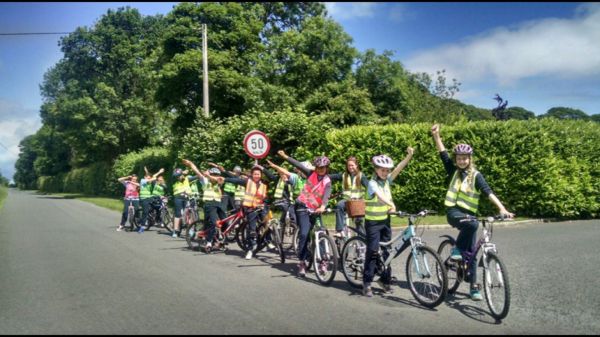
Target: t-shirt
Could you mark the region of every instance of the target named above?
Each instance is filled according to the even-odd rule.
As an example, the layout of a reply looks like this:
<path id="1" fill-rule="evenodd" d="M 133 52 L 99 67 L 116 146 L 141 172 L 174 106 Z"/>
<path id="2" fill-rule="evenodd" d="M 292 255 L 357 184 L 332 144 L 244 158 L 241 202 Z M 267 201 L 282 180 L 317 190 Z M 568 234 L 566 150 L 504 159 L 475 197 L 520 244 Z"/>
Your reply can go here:
<path id="1" fill-rule="evenodd" d="M 125 199 L 138 199 L 139 197 L 138 187 L 130 182 L 131 181 L 124 181 L 122 182 L 125 187 Z"/>

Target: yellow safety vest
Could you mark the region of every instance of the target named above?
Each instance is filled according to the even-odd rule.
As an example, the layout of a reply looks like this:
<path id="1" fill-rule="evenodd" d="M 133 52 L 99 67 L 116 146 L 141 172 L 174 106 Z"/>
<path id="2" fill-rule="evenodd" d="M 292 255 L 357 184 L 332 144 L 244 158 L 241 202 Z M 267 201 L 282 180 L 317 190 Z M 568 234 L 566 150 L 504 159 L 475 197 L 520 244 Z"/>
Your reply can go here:
<path id="1" fill-rule="evenodd" d="M 347 200 L 356 199 L 362 199 L 364 192 L 363 187 L 361 183 L 361 172 L 353 177 L 345 171 L 342 175 L 343 199 Z"/>
<path id="2" fill-rule="evenodd" d="M 459 170 L 456 170 L 450 183 L 446 196 L 444 204 L 448 207 L 458 206 L 473 213 L 473 214 L 477 213 L 480 195 L 480 192 L 476 190 L 475 183 L 478 171 L 474 170 L 469 171 L 467 176 L 464 181 L 461 180 Z"/>
<path id="3" fill-rule="evenodd" d="M 267 193 L 267 186 L 259 180 L 258 186 L 252 179 L 248 179 L 246 186 L 244 199 L 243 202 L 243 206 L 248 207 L 255 207 L 262 206 Z"/>
<path id="4" fill-rule="evenodd" d="M 370 197 L 366 191 L 365 196 L 365 220 L 386 220 L 388 216 L 388 212 L 391 208 L 387 204 L 380 200 L 375 193 Z M 388 200 L 392 200 L 391 190 L 390 187 L 389 182 L 386 178 L 384 185 L 382 189 L 384 195 Z M 380 185 L 374 178 L 370 181 L 375 181 L 379 187 Z"/>

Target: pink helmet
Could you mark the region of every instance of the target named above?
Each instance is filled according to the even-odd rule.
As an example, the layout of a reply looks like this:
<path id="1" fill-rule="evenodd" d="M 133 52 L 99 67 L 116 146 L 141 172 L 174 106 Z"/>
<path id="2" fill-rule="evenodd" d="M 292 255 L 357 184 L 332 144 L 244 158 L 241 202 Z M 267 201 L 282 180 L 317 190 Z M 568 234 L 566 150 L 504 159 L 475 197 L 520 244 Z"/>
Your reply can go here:
<path id="1" fill-rule="evenodd" d="M 328 157 L 324 156 L 318 156 L 320 157 L 316 157 L 313 161 L 313 165 L 316 167 L 325 167 L 329 165 L 330 163 L 330 161 Z"/>
<path id="2" fill-rule="evenodd" d="M 471 146 L 467 144 L 462 143 L 457 145 L 456 145 L 453 150 L 454 154 L 457 155 L 459 154 L 464 155 L 471 155 L 473 154 L 473 150 Z"/>

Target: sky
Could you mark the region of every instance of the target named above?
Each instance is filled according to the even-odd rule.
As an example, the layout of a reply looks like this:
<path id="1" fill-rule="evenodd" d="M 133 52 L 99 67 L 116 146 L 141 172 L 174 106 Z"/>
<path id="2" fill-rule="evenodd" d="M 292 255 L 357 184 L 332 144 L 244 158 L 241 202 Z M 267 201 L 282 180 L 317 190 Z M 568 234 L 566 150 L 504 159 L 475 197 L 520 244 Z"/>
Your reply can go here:
<path id="1" fill-rule="evenodd" d="M 453 98 L 478 107 L 492 109 L 498 104 L 493 98 L 497 93 L 508 102 L 508 107 L 520 106 L 539 115 L 554 107 L 561 106 L 579 109 L 590 115 L 600 114 L 600 3 L 548 2 L 415 3 L 407 2 L 326 3 L 328 15 L 341 25 L 353 39 L 353 46 L 360 51 L 373 49 L 380 55 L 385 49 L 393 52 L 393 59 L 399 61 L 409 72 L 426 72 L 433 75 L 438 70 L 446 70 L 447 84 L 455 77 L 461 84 L 460 90 Z M 137 8 L 142 15 L 168 14 L 176 2 L 58 2 L 22 3 L 0 2 L 0 173 L 10 179 L 14 173 L 14 165 L 19 153 L 18 144 L 25 136 L 35 133 L 41 125 L 39 111 L 42 101 L 39 88 L 45 73 L 63 57 L 58 45 L 60 35 L 26 35 L 10 36 L 1 34 L 41 32 L 71 32 L 82 26 L 93 27 L 95 23 L 107 10 L 127 6 Z"/>

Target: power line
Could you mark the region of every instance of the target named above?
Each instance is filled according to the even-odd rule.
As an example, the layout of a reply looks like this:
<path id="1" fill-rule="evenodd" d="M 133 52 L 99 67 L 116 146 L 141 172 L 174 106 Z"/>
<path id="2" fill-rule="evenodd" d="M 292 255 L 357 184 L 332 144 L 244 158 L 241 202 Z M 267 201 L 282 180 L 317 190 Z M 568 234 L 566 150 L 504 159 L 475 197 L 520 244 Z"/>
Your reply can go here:
<path id="1" fill-rule="evenodd" d="M 16 155 L 16 154 L 2 143 L 0 141 L 0 146 L 1 146 L 7 150 L 9 152 L 14 155 Z"/>

